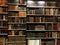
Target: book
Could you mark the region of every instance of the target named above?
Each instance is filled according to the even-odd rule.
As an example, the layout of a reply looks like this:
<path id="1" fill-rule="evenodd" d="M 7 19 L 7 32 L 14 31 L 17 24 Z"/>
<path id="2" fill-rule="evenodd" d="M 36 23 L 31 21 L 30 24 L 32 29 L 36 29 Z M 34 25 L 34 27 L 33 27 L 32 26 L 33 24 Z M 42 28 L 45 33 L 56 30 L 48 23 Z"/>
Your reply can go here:
<path id="1" fill-rule="evenodd" d="M 28 21 L 29 19 L 29 22 L 34 22 L 34 17 L 29 17 Z"/>
<path id="2" fill-rule="evenodd" d="M 57 44 L 55 45 L 60 45 L 60 40 L 57 40 Z"/>
<path id="3" fill-rule="evenodd" d="M 19 0 L 19 2 L 22 6 L 23 3 L 23 0 Z"/>
<path id="4" fill-rule="evenodd" d="M 19 15 L 18 13 L 19 17 L 26 17 L 26 11 L 21 11 L 20 13 L 19 11 Z"/>
<path id="5" fill-rule="evenodd" d="M 57 38 L 57 32 L 52 32 L 52 38 Z"/>
<path id="6" fill-rule="evenodd" d="M 10 6 L 9 5 L 8 10 L 18 10 L 18 6 Z"/>
<path id="7" fill-rule="evenodd" d="M 0 45 L 5 45 L 5 44 L 4 41 L 5 43 L 5 38 L 1 37 L 0 38 Z"/>
<path id="8" fill-rule="evenodd" d="M 37 25 L 36 27 L 35 25 L 35 30 L 45 30 L 45 29 L 44 25 Z"/>
<path id="9" fill-rule="evenodd" d="M 3 10 L 0 6 L 0 13 L 4 12 L 3 11 Z"/>
<path id="10" fill-rule="evenodd" d="M 53 24 L 53 30 L 58 30 L 58 28 L 57 24 Z"/>
<path id="11" fill-rule="evenodd" d="M 50 11 L 50 15 L 53 15 L 54 13 L 54 9 L 50 9 L 49 13 Z"/>
<path id="12" fill-rule="evenodd" d="M 60 38 L 60 32 L 57 32 L 57 37 Z"/>
<path id="13" fill-rule="evenodd" d="M 45 9 L 45 11 L 44 11 L 46 15 L 49 15 L 49 9 Z"/>

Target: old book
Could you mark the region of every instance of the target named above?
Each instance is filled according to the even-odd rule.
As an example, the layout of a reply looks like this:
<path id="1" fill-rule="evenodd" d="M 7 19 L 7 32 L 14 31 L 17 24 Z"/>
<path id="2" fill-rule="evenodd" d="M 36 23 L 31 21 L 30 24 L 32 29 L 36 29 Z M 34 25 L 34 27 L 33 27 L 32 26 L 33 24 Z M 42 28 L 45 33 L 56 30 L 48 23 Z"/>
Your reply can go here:
<path id="1" fill-rule="evenodd" d="M 58 30 L 58 28 L 57 24 L 53 24 L 53 30 Z"/>
<path id="2" fill-rule="evenodd" d="M 52 32 L 52 38 L 57 38 L 57 32 Z"/>
<path id="3" fill-rule="evenodd" d="M 19 17 L 26 17 L 26 11 L 21 11 L 20 13 L 19 11 L 19 15 L 18 13 Z"/>
<path id="4" fill-rule="evenodd" d="M 53 15 L 54 13 L 54 9 L 50 9 L 50 15 Z"/>
<path id="5" fill-rule="evenodd" d="M 60 40 L 57 40 L 57 44 L 55 45 L 60 45 Z"/>
<path id="6" fill-rule="evenodd" d="M 35 40 L 28 40 L 28 45 L 35 45 Z"/>
<path id="7" fill-rule="evenodd" d="M 60 32 L 57 32 L 57 37 L 60 38 Z"/>
<path id="8" fill-rule="evenodd" d="M 47 25 L 47 30 L 52 30 L 52 25 L 50 24 Z"/>
<path id="9" fill-rule="evenodd" d="M 34 22 L 34 17 L 29 17 L 29 22 Z"/>
<path id="10" fill-rule="evenodd" d="M 23 4 L 23 0 L 19 0 L 20 4 L 22 5 Z"/>
<path id="11" fill-rule="evenodd" d="M 49 9 L 45 9 L 45 11 L 44 11 L 46 15 L 49 15 Z"/>
<path id="12" fill-rule="evenodd" d="M 8 10 L 18 10 L 18 6 L 10 6 L 9 5 Z"/>
<path id="13" fill-rule="evenodd" d="M 40 20 L 40 18 L 39 17 L 35 17 L 34 20 L 34 22 L 39 22 Z"/>
<path id="14" fill-rule="evenodd" d="M 4 12 L 3 11 L 2 7 L 1 9 L 0 7 L 0 13 Z"/>
<path id="15" fill-rule="evenodd" d="M 25 41 L 25 37 L 19 36 L 15 36 L 15 41 Z"/>
<path id="16" fill-rule="evenodd" d="M 55 45 L 55 41 L 53 40 L 47 40 L 46 43 L 46 45 Z"/>
<path id="17" fill-rule="evenodd" d="M 11 25 L 7 25 L 9 26 L 8 29 L 11 29 Z"/>
<path id="18" fill-rule="evenodd" d="M 12 35 L 12 32 L 10 31 L 9 30 L 8 35 Z"/>
<path id="19" fill-rule="evenodd" d="M 0 37 L 0 45 L 5 45 L 5 44 L 4 41 L 5 43 L 5 38 Z"/>
<path id="20" fill-rule="evenodd" d="M 54 13 L 55 11 L 55 15 L 58 15 L 58 9 L 55 9 Z"/>
<path id="21" fill-rule="evenodd" d="M 45 29 L 44 25 L 37 25 L 36 27 L 35 25 L 35 30 L 44 30 Z"/>

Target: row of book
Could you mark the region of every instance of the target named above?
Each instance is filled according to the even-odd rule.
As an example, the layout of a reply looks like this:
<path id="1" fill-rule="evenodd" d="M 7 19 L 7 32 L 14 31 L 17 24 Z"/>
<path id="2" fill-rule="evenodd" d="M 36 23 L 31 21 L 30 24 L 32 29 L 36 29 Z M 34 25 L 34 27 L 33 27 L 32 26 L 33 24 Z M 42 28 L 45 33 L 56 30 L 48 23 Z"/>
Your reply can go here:
<path id="1" fill-rule="evenodd" d="M 4 5 L 2 6 L 7 5 L 8 1 L 6 0 L 0 0 L 0 5 Z"/>
<path id="2" fill-rule="evenodd" d="M 60 22 L 60 18 L 59 20 L 60 17 L 27 17 L 27 21 L 30 22 Z"/>
<path id="3" fill-rule="evenodd" d="M 16 3 L 20 4 L 18 3 L 22 4 L 26 4 L 26 0 L 15 0 L 11 1 L 13 0 L 8 0 L 8 3 Z"/>
<path id="4" fill-rule="evenodd" d="M 27 30 L 60 30 L 60 24 L 41 24 L 39 25 L 28 25 Z"/>
<path id="5" fill-rule="evenodd" d="M 60 3 L 58 3 L 54 1 L 53 2 L 51 1 L 46 1 L 48 2 L 44 1 L 33 1 L 35 0 L 31 1 L 33 0 L 28 0 L 27 2 L 27 6 L 32 6 L 30 7 L 35 6 L 55 6 L 53 7 L 58 6 L 59 6 Z M 43 4 L 40 3 L 43 2 Z"/>
<path id="6" fill-rule="evenodd" d="M 40 39 L 45 38 L 60 38 L 60 32 L 27 32 L 27 37 L 30 38 L 42 38 Z M 29 34 L 28 35 L 28 33 L 29 33 Z"/>
<path id="7" fill-rule="evenodd" d="M 0 7 L 0 13 L 5 12 L 7 12 L 7 8 L 4 8 Z"/>
<path id="8" fill-rule="evenodd" d="M 54 39 L 50 40 L 52 39 L 44 40 L 42 39 L 38 40 L 40 39 L 36 40 L 31 40 L 29 39 L 27 44 L 30 45 L 60 45 L 60 40 L 56 40 L 58 41 L 56 43 Z"/>
<path id="9" fill-rule="evenodd" d="M 16 24 L 11 24 L 13 25 L 9 25 L 8 29 L 26 29 L 26 25 L 22 25 Z"/>
<path id="10" fill-rule="evenodd" d="M 60 9 L 56 9 L 50 8 L 40 8 L 38 9 L 30 9 L 32 10 L 28 9 L 27 10 L 27 14 L 37 14 L 48 15 L 59 15 L 60 13 L 59 14 L 60 10 Z"/>
<path id="11" fill-rule="evenodd" d="M 12 30 L 7 32 L 9 36 L 10 35 L 16 35 L 21 36 L 25 35 L 25 32 L 23 31 L 16 31 L 18 30 L 14 31 L 16 30 Z"/>
<path id="12" fill-rule="evenodd" d="M 3 21 L 2 23 L 0 20 L 0 26 L 7 26 L 7 22 Z"/>
<path id="13" fill-rule="evenodd" d="M 14 6 L 10 5 L 9 4 L 8 10 L 26 10 L 26 7 L 20 7 L 17 5 L 12 5 Z"/>
<path id="14" fill-rule="evenodd" d="M 26 11 L 19 11 L 18 13 L 14 13 L 13 11 L 13 13 L 9 12 L 9 16 L 17 16 L 22 17 L 26 17 Z"/>

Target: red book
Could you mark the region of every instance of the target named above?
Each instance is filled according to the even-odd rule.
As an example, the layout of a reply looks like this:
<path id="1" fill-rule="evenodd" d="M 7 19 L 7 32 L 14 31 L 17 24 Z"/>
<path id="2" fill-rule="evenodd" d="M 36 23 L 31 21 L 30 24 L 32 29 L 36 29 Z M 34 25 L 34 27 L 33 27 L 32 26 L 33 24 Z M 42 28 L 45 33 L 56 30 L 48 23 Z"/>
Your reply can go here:
<path id="1" fill-rule="evenodd" d="M 58 28 L 57 24 L 53 24 L 53 30 L 58 30 Z"/>
<path id="2" fill-rule="evenodd" d="M 37 22 L 39 22 L 39 18 L 37 17 L 35 17 L 34 21 Z"/>
<path id="3" fill-rule="evenodd" d="M 57 40 L 57 44 L 55 45 L 60 45 L 60 40 Z"/>

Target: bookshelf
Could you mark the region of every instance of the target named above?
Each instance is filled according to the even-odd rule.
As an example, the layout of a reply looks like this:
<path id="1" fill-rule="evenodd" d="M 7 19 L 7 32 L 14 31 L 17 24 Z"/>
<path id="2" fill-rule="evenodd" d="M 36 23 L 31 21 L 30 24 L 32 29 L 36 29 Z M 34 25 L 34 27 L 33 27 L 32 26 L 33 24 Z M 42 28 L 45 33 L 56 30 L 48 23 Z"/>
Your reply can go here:
<path id="1" fill-rule="evenodd" d="M 26 6 L 27 10 L 27 23 L 26 21 L 27 28 L 26 33 L 27 45 L 59 45 L 60 41 L 59 32 L 60 34 L 60 27 L 59 29 L 60 25 L 59 26 L 60 22 L 60 20 L 59 22 L 60 18 L 59 20 L 60 15 L 59 11 L 60 13 L 60 5 L 59 4 L 60 2 L 56 1 L 49 0 L 51 1 L 43 0 L 44 1 L 36 0 L 27 0 L 27 8 Z"/>
<path id="2" fill-rule="evenodd" d="M 8 38 L 6 42 L 6 45 L 26 45 L 26 38 L 25 40 L 26 34 L 25 36 L 26 30 L 26 3 L 25 5 L 26 1 L 27 0 L 23 1 L 25 0 L 8 0 L 8 32 L 7 30 L 8 34 Z"/>

